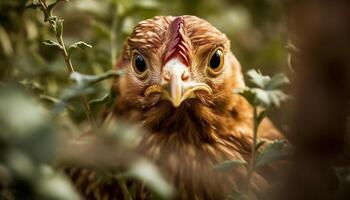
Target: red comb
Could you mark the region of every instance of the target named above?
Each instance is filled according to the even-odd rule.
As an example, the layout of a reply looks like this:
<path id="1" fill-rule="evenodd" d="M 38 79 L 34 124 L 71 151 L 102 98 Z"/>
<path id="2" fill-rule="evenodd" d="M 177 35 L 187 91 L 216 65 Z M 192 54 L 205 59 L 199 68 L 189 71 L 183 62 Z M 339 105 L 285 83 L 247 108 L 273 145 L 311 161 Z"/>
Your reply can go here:
<path id="1" fill-rule="evenodd" d="M 167 47 L 163 62 L 163 64 L 167 63 L 170 59 L 176 57 L 177 55 L 186 66 L 189 66 L 189 61 L 188 52 L 189 50 L 185 40 L 183 26 L 184 21 L 182 17 L 176 17 L 171 23 L 169 26 L 168 34 L 169 38 Z"/>

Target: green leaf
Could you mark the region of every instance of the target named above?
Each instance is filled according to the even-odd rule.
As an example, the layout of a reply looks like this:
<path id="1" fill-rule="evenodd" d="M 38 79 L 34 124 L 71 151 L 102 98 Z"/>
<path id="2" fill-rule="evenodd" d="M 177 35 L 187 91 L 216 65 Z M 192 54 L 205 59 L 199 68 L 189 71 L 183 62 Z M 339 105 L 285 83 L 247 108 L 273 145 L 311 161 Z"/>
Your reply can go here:
<path id="1" fill-rule="evenodd" d="M 117 77 L 122 75 L 123 74 L 122 71 L 118 71 L 112 70 L 105 73 L 97 75 L 86 75 L 76 72 L 71 73 L 70 78 L 76 82 L 78 84 L 76 85 L 85 86 L 89 86 L 104 80 L 107 79 Z"/>
<path id="2" fill-rule="evenodd" d="M 55 28 L 57 36 L 61 37 L 63 33 L 63 21 L 65 20 L 58 20 L 57 19 Z"/>
<path id="3" fill-rule="evenodd" d="M 214 170 L 223 172 L 232 170 L 233 169 L 243 165 L 245 166 L 247 164 L 246 161 L 242 160 L 226 160 L 228 161 L 224 161 L 224 162 L 214 166 Z"/>
<path id="4" fill-rule="evenodd" d="M 265 107 L 279 107 L 281 102 L 286 100 L 290 97 L 283 92 L 279 90 L 264 90 L 256 88 L 253 89 L 256 95 L 258 101 Z"/>
<path id="5" fill-rule="evenodd" d="M 130 170 L 130 175 L 137 178 L 141 180 L 152 190 L 164 198 L 169 199 L 174 193 L 174 189 L 161 175 L 158 169 L 155 165 L 148 161 L 139 159 L 139 160 L 133 163 Z"/>
<path id="6" fill-rule="evenodd" d="M 73 51 L 74 50 L 78 48 L 82 49 L 80 50 L 85 50 L 87 48 L 92 48 L 92 46 L 82 41 L 78 41 L 80 42 L 77 42 L 71 45 L 68 49 L 68 55 L 70 56 Z"/>
<path id="7" fill-rule="evenodd" d="M 261 111 L 258 115 L 256 121 L 257 119 L 257 124 L 256 122 L 257 126 L 258 126 L 266 116 L 267 115 L 267 111 L 265 110 L 263 111 Z"/>
<path id="8" fill-rule="evenodd" d="M 289 149 L 285 140 L 276 140 L 267 145 L 257 157 L 255 161 L 254 168 L 255 169 L 271 164 L 271 163 L 285 159 L 289 154 Z"/>
<path id="9" fill-rule="evenodd" d="M 140 141 L 141 134 L 143 134 L 143 130 L 139 129 L 139 127 L 136 127 L 135 124 L 131 124 L 126 122 L 119 122 L 114 120 L 110 120 L 111 124 L 107 125 L 105 131 L 101 132 L 102 135 L 107 137 L 111 139 L 117 139 L 115 140 L 119 142 L 120 147 L 130 148 L 132 146 L 137 142 Z"/>
<path id="10" fill-rule="evenodd" d="M 101 109 L 102 108 L 103 108 L 113 101 L 113 100 L 110 95 L 110 93 L 109 95 L 108 93 L 103 96 L 99 98 L 91 100 L 90 102 L 89 100 L 89 105 L 91 109 L 93 114 L 98 114 L 98 113 Z"/>
<path id="11" fill-rule="evenodd" d="M 69 105 L 65 102 L 64 102 L 60 99 L 50 96 L 44 94 L 40 94 L 39 97 L 41 99 L 47 102 L 51 103 L 55 105 L 63 104 L 64 105 L 69 109 L 67 110 L 74 111 L 75 111 L 75 108 L 73 106 Z"/>
<path id="12" fill-rule="evenodd" d="M 63 174 L 55 172 L 52 168 L 46 165 L 41 167 L 39 172 L 40 172 L 39 176 L 38 176 L 35 184 L 35 188 L 38 192 L 41 198 L 37 198 L 40 199 L 65 200 L 69 199 L 72 200 L 80 200 L 79 194 L 76 192 L 74 187 L 70 181 L 70 180 L 66 178 Z"/>
<path id="13" fill-rule="evenodd" d="M 266 84 L 271 80 L 269 76 L 265 76 L 263 75 L 259 72 L 253 69 L 247 72 L 247 76 L 249 77 L 251 82 L 260 88 L 264 89 Z"/>
<path id="14" fill-rule="evenodd" d="M 97 75 L 86 75 L 76 72 L 71 73 L 70 78 L 76 82 L 76 84 L 64 90 L 60 96 L 61 102 L 57 104 L 56 103 L 56 107 L 53 112 L 58 113 L 62 111 L 62 110 L 69 104 L 65 103 L 71 99 L 95 92 L 94 88 L 90 86 L 104 80 L 115 77 L 123 75 L 122 71 L 116 71 L 112 70 L 105 73 Z"/>
<path id="15" fill-rule="evenodd" d="M 60 101 L 55 104 L 55 108 L 51 111 L 55 114 L 57 114 L 61 112 L 66 108 L 70 109 L 68 101 L 75 98 L 80 97 L 83 95 L 86 95 L 94 93 L 96 91 L 91 87 L 87 87 L 89 86 L 83 87 L 79 85 L 75 85 L 73 86 L 72 86 L 63 90 L 60 95 Z"/>
<path id="16" fill-rule="evenodd" d="M 26 179 L 31 179 L 35 171 L 35 165 L 28 155 L 27 155 L 22 151 L 16 148 L 14 148 L 6 152 L 6 153 L 2 159 L 2 162 L 4 162 L 6 166 L 10 171 L 11 172 L 16 174 L 16 176 Z"/>
<path id="17" fill-rule="evenodd" d="M 90 102 L 89 100 L 89 104 L 92 108 L 93 107 L 97 105 L 99 105 L 105 103 L 110 99 L 110 95 L 108 93 L 103 96 L 99 98 L 91 100 Z"/>
<path id="18" fill-rule="evenodd" d="M 289 96 L 279 90 L 265 90 L 258 88 L 243 88 L 238 94 L 245 98 L 252 106 L 262 106 L 266 108 L 271 107 L 279 107 L 281 102 L 286 100 L 290 97 Z"/>
<path id="19" fill-rule="evenodd" d="M 261 140 L 259 141 L 258 141 L 255 147 L 255 150 L 258 151 L 262 145 L 263 145 L 267 142 L 265 140 Z"/>
<path id="20" fill-rule="evenodd" d="M 0 88 L 0 125 L 1 123 L 0 139 L 10 141 L 12 145 L 25 154 L 34 163 L 45 161 L 46 162 L 53 157 L 56 140 L 53 124 L 50 123 L 49 116 L 45 108 L 30 96 L 15 87 Z"/>
<path id="21" fill-rule="evenodd" d="M 64 90 L 60 96 L 61 102 L 57 103 L 54 112 L 59 112 L 64 109 L 68 105 L 67 101 L 74 98 L 79 97 L 83 95 L 92 94 L 95 90 L 91 87 L 85 86 L 75 85 L 73 86 L 68 88 Z"/>
<path id="22" fill-rule="evenodd" d="M 286 84 L 290 83 L 289 79 L 283 74 L 278 74 L 274 76 L 273 76 L 271 80 L 270 81 L 266 83 L 265 88 L 267 90 L 273 90 L 277 89 L 285 84 Z"/>
<path id="23" fill-rule="evenodd" d="M 249 103 L 250 104 L 253 106 L 257 106 L 258 101 L 257 103 L 256 93 L 252 90 L 249 88 L 244 88 L 240 89 L 237 89 L 233 91 L 235 92 L 233 93 L 238 94 L 245 98 Z"/>
<path id="24" fill-rule="evenodd" d="M 284 75 L 282 74 L 278 74 L 274 76 L 271 78 L 268 76 L 263 75 L 259 72 L 255 70 L 251 70 L 247 72 L 247 74 L 250 79 L 250 81 L 261 89 L 268 90 L 275 90 L 282 86 L 282 85 L 286 84 L 290 82 L 288 78 Z"/>
<path id="25" fill-rule="evenodd" d="M 51 40 L 45 40 L 43 43 L 44 45 L 57 47 L 57 48 L 62 49 L 63 47 L 58 43 Z"/>

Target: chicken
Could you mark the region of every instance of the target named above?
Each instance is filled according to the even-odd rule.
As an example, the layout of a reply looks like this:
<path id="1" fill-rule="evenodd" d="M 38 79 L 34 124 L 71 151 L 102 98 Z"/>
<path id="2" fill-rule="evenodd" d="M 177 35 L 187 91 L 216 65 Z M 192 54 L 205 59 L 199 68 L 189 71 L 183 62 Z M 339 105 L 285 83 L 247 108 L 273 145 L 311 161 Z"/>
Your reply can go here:
<path id="1" fill-rule="evenodd" d="M 121 58 L 117 61 L 117 69 L 125 71 L 125 75 L 114 82 L 113 88 L 118 94 L 115 104 L 114 114 L 121 118 L 141 124 L 147 132 L 143 136 L 138 147 L 141 152 L 157 164 L 169 182 L 173 184 L 177 190 L 177 199 L 224 199 L 232 187 L 241 188 L 247 171 L 243 167 L 227 172 L 216 172 L 212 167 L 226 160 L 244 160 L 249 161 L 251 155 L 252 133 L 252 113 L 249 104 L 237 94 L 233 94 L 233 90 L 245 86 L 240 65 L 230 49 L 230 42 L 225 35 L 204 20 L 194 16 L 185 16 L 159 16 L 140 22 L 136 27 L 125 43 Z M 259 137 L 269 141 L 282 137 L 269 120 L 264 120 L 259 130 Z M 252 190 L 256 192 L 262 189 L 266 183 L 264 174 L 255 173 L 252 182 Z M 89 198 L 96 199 L 102 195 L 95 195 L 91 193 Z M 118 185 L 113 186 L 109 185 L 110 190 L 117 190 Z M 115 192 L 110 197 L 114 195 L 120 195 Z"/>

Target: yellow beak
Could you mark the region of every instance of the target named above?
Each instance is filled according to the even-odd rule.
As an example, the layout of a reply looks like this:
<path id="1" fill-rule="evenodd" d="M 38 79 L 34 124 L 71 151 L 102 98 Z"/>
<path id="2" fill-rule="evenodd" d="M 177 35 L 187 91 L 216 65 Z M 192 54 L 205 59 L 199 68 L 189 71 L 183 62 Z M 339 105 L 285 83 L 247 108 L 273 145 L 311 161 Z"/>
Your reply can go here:
<path id="1" fill-rule="evenodd" d="M 165 64 L 163 68 L 161 84 L 159 85 L 153 85 L 146 89 L 145 94 L 146 97 L 151 95 L 153 93 L 161 93 L 164 99 L 171 101 L 174 107 L 178 107 L 185 100 L 189 98 L 195 98 L 196 96 L 195 91 L 200 91 L 198 90 L 204 91 L 210 94 L 212 93 L 212 90 L 207 84 L 194 81 L 191 80 L 191 76 L 188 67 L 183 64 L 179 59 L 175 58 L 170 60 Z"/>

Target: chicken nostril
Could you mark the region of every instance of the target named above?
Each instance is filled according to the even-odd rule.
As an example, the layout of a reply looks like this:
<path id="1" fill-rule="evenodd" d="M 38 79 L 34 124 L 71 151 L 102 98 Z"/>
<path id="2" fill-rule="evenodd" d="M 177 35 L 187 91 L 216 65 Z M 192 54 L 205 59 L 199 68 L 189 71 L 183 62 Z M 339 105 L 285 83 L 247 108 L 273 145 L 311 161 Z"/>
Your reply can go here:
<path id="1" fill-rule="evenodd" d="M 170 73 L 168 72 L 170 71 L 165 71 L 164 70 L 163 75 L 164 80 L 169 81 L 170 81 L 171 77 Z"/>
<path id="2" fill-rule="evenodd" d="M 182 76 L 181 77 L 184 82 L 185 80 L 185 82 L 190 80 L 190 73 L 186 71 L 182 74 Z"/>

